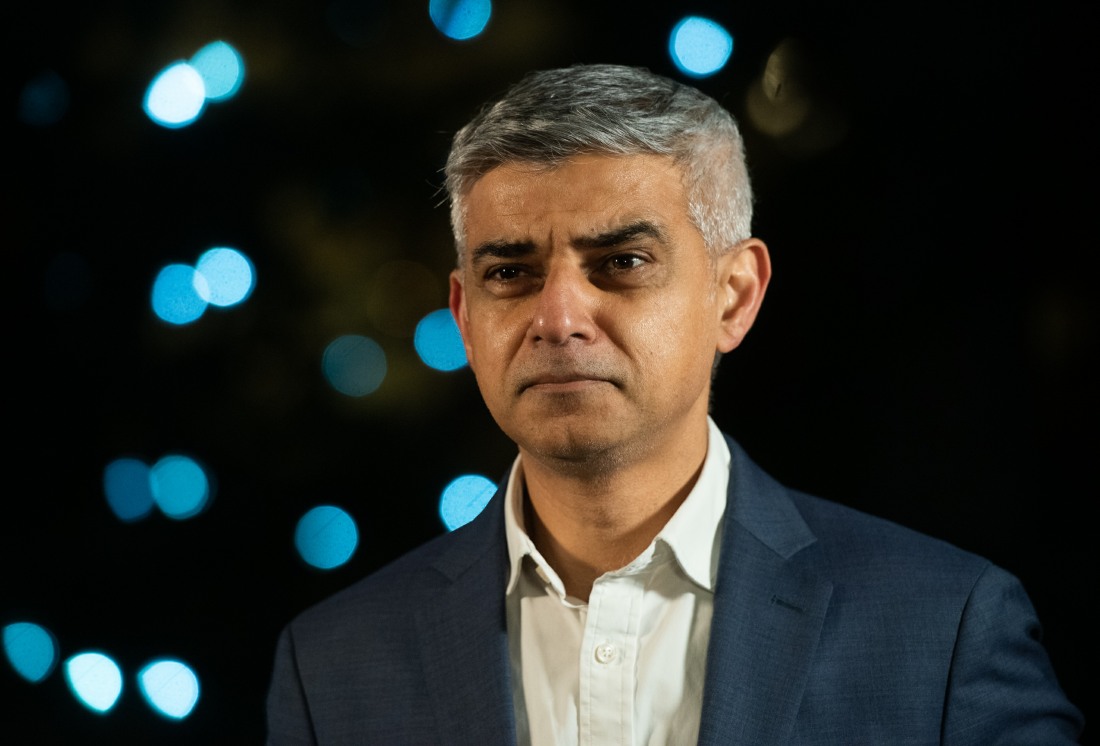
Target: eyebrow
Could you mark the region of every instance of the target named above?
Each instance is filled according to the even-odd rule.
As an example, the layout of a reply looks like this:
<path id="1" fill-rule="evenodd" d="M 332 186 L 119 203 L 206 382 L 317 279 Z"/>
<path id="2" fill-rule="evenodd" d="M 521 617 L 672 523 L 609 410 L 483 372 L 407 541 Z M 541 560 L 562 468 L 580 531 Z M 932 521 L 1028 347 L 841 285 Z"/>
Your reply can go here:
<path id="1" fill-rule="evenodd" d="M 580 237 L 574 241 L 580 248 L 605 248 L 614 247 L 640 237 L 648 237 L 667 244 L 665 232 L 656 224 L 647 220 L 639 220 L 623 226 L 611 229 L 593 236 Z"/>
<path id="2" fill-rule="evenodd" d="M 471 263 L 475 264 L 486 258 L 507 259 L 515 259 L 532 254 L 535 250 L 534 242 L 526 241 L 514 242 L 502 240 L 488 241 L 480 244 L 471 251 Z"/>
<path id="3" fill-rule="evenodd" d="M 638 220 L 623 226 L 607 230 L 592 236 L 579 237 L 573 242 L 581 249 L 597 249 L 614 247 L 640 237 L 649 237 L 663 243 L 667 243 L 665 232 L 656 224 L 647 220 Z M 535 253 L 536 247 L 532 241 L 517 241 L 497 240 L 481 243 L 471 251 L 471 262 L 475 264 L 487 258 L 502 259 L 516 259 Z"/>

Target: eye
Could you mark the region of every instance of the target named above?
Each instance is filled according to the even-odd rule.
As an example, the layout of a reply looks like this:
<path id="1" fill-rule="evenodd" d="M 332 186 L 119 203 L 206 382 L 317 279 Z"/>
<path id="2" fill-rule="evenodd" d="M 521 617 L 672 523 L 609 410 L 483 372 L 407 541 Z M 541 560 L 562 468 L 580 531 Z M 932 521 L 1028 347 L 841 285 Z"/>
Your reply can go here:
<path id="1" fill-rule="evenodd" d="M 523 271 L 517 266 L 504 265 L 490 269 L 486 274 L 486 279 L 506 282 L 519 278 Z"/>
<path id="2" fill-rule="evenodd" d="M 617 272 L 627 271 L 638 268 L 645 264 L 646 259 L 636 254 L 626 253 L 628 254 L 617 254 L 609 258 L 606 262 L 606 266 L 610 271 Z"/>

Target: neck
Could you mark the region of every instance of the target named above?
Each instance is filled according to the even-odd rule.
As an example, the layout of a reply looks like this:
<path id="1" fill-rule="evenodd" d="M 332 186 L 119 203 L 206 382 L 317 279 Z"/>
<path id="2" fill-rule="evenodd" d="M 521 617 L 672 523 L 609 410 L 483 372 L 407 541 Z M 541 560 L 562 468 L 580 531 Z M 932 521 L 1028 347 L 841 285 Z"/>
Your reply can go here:
<path id="1" fill-rule="evenodd" d="M 604 470 L 561 469 L 560 465 L 541 461 L 521 449 L 526 491 L 525 522 L 532 541 L 562 579 L 568 594 L 587 601 L 594 581 L 603 574 L 625 566 L 645 550 L 687 497 L 698 478 L 706 455 L 708 431 L 705 426 L 679 439 L 677 447 L 652 448 L 645 458 Z"/>

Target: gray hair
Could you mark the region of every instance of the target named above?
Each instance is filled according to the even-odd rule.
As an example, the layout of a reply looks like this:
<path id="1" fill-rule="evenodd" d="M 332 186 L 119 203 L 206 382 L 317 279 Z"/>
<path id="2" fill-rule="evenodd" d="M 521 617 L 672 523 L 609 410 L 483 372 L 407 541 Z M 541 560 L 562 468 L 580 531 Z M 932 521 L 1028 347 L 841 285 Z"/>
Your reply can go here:
<path id="1" fill-rule="evenodd" d="M 454 137 L 444 171 L 445 187 L 451 202 L 451 222 L 461 265 L 465 242 L 465 199 L 477 180 L 496 167 L 511 161 L 555 166 L 574 156 L 587 153 L 618 155 L 653 154 L 670 156 L 682 169 L 689 206 L 689 215 L 713 257 L 751 236 L 753 196 L 744 154 L 744 145 L 735 120 L 717 101 L 696 89 L 638 67 L 600 64 L 580 65 L 529 73 L 496 101 L 487 103 Z"/>

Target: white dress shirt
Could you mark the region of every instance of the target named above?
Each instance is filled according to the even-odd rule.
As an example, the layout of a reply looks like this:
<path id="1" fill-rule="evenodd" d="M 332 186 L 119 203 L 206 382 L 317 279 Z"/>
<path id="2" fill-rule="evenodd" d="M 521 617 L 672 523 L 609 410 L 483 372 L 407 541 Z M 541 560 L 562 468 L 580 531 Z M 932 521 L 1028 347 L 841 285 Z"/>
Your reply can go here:
<path id="1" fill-rule="evenodd" d="M 505 505 L 506 536 L 511 566 L 506 603 L 518 743 L 522 746 L 621 744 L 625 746 L 695 744 L 700 721 L 705 663 L 713 605 L 713 592 L 729 475 L 730 454 L 722 434 L 708 416 L 708 448 L 701 474 L 683 503 L 645 551 L 625 567 L 603 575 L 594 582 L 588 603 L 567 595 L 561 579 L 536 548 L 524 528 L 522 465 L 518 456 L 508 484 Z"/>

